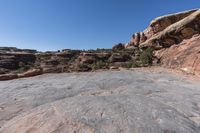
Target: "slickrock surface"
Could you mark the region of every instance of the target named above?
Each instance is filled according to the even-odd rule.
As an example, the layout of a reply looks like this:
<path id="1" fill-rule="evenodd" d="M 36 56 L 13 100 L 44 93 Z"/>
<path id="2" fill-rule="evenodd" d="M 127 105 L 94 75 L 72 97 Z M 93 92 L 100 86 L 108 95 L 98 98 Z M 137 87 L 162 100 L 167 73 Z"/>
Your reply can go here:
<path id="1" fill-rule="evenodd" d="M 3 133 L 85 133 L 159 133 L 200 133 L 200 83 L 186 79 L 182 76 L 175 75 L 162 71 L 153 72 L 147 71 L 131 71 L 123 70 L 121 71 L 110 71 L 87 73 L 73 73 L 51 74 L 46 74 L 34 77 L 0 82 L 0 132 Z"/>

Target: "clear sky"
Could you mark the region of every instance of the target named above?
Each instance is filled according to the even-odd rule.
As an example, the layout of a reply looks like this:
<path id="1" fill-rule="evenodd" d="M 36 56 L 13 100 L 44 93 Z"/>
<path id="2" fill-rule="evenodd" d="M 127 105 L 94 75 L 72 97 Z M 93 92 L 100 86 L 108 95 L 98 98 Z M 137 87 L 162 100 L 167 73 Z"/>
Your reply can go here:
<path id="1" fill-rule="evenodd" d="M 56 50 L 65 48 L 80 49 L 110 48 L 113 44 L 121 42 L 127 42 L 133 33 L 139 31 L 143 31 L 148 25 L 153 18 L 163 15 L 200 7 L 200 0 L 0 0 L 0 46 L 13 46 L 21 48 L 29 48 L 43 51 L 48 50 Z"/>

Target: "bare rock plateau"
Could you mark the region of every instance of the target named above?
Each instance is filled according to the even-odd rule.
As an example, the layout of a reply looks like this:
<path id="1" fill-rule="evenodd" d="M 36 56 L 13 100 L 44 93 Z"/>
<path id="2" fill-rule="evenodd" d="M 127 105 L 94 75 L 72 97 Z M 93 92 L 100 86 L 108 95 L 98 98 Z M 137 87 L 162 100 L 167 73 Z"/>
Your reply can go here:
<path id="1" fill-rule="evenodd" d="M 34 77 L 18 79 L 0 82 L 0 133 L 200 133 L 200 83 L 186 79 L 182 76 L 175 75 L 162 71 L 155 72 L 145 71 L 134 71 L 123 70 L 119 71 L 108 71 L 98 72 L 76 73 L 46 74 Z"/>

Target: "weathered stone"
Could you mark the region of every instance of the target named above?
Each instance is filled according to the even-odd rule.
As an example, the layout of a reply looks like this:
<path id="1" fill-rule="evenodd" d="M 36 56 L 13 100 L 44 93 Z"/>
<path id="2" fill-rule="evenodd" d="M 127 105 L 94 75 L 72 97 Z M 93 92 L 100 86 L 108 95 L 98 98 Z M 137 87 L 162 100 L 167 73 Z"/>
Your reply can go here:
<path id="1" fill-rule="evenodd" d="M 135 45 L 133 46 L 138 46 L 140 44 L 140 40 L 141 36 L 139 31 L 138 33 L 136 33 L 132 36 L 130 44 Z"/>
<path id="2" fill-rule="evenodd" d="M 10 73 L 8 74 L 1 74 L 0 77 L 0 81 L 6 80 L 10 80 L 18 78 L 18 75 L 16 74 Z"/>
<path id="3" fill-rule="evenodd" d="M 12 53 L 0 53 L 0 68 L 2 68 L 14 70 L 18 69 L 20 66 L 19 67 L 20 63 L 19 65 L 20 62 L 26 64 L 30 63 L 34 63 L 36 59 L 36 56 L 34 54 L 19 52 L 16 53 L 16 52 Z"/>
<path id="4" fill-rule="evenodd" d="M 194 38 L 184 40 L 183 42 L 178 45 L 174 45 L 169 48 L 163 49 L 159 51 L 156 52 L 155 56 L 156 56 L 161 59 L 160 60 L 163 66 L 168 67 L 175 69 L 181 69 L 181 70 L 186 72 L 187 73 L 200 75 L 200 36 L 199 36 L 192 37 Z"/>
<path id="5" fill-rule="evenodd" d="M 168 73 L 163 70 L 152 72 L 151 70 L 147 71 L 143 71 L 139 68 L 134 71 L 129 71 L 125 70 L 117 71 L 110 71 L 83 73 L 81 73 L 46 74 L 42 76 L 2 82 L 0 82 L 0 132 L 3 133 L 84 133 L 199 133 L 200 113 L 199 106 L 200 108 L 200 98 L 198 94 L 200 94 L 200 84 L 196 82 L 187 79 L 182 76 Z"/>
<path id="6" fill-rule="evenodd" d="M 159 49 L 172 46 L 172 45 L 181 43 L 184 39 L 190 38 L 194 35 L 200 33 L 200 10 L 197 10 L 188 16 L 173 24 L 169 26 L 162 31 L 157 34 L 153 35 L 151 38 L 144 42 L 145 43 L 140 44 L 140 48 L 151 47 L 156 48 L 154 49 Z"/>
<path id="7" fill-rule="evenodd" d="M 95 62 L 96 60 L 96 54 L 94 53 L 84 53 L 80 54 L 80 56 L 78 57 L 78 61 L 81 63 L 86 63 L 91 64 Z"/>
<path id="8" fill-rule="evenodd" d="M 30 77 L 39 75 L 43 74 L 43 70 L 41 69 L 31 69 L 33 70 L 28 70 L 28 71 L 21 74 L 18 74 L 18 77 L 21 78 L 26 77 Z"/>
<path id="9" fill-rule="evenodd" d="M 171 14 L 163 16 L 156 18 L 151 22 L 149 26 L 144 32 L 144 33 L 147 37 L 148 39 L 150 38 L 157 33 L 162 31 L 169 26 L 181 20 L 190 15 L 196 11 L 198 10 L 196 9 L 192 10 L 191 10 L 178 13 Z"/>

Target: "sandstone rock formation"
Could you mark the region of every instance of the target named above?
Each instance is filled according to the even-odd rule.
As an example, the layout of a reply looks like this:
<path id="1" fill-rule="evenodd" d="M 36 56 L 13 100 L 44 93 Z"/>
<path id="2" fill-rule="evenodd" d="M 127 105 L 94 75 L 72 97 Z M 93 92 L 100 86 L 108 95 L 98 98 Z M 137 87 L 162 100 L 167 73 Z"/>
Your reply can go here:
<path id="1" fill-rule="evenodd" d="M 200 9 L 193 9 L 195 10 L 191 10 L 174 14 L 163 16 L 157 18 L 152 21 L 147 29 L 140 33 L 138 33 L 134 34 L 131 40 L 125 48 L 129 48 L 133 46 L 140 47 L 141 49 L 145 49 L 149 47 L 150 47 L 157 51 L 155 51 L 155 57 L 153 62 L 161 62 L 162 65 L 166 67 L 175 68 L 180 69 L 184 71 L 187 71 L 187 73 L 199 74 L 199 67 L 200 69 L 198 49 L 200 44 L 199 45 L 200 38 L 193 35 L 200 34 Z M 184 40 L 189 39 L 186 41 Z"/>
<path id="2" fill-rule="evenodd" d="M 4 53 L 0 52 L 0 68 L 8 69 L 11 70 L 15 70 L 19 68 L 20 67 L 20 63 L 23 64 L 31 64 L 35 63 L 36 58 L 34 54 L 29 53 L 17 52 Z"/>
<path id="3" fill-rule="evenodd" d="M 198 34 L 190 39 L 187 39 L 178 45 L 174 45 L 169 48 L 164 49 L 157 51 L 156 52 L 156 56 L 161 59 L 162 65 L 168 67 L 175 69 L 173 68 L 179 68 L 187 73 L 196 74 L 196 75 L 200 75 L 200 37 Z"/>
<path id="4" fill-rule="evenodd" d="M 174 69 L 180 69 L 187 73 L 200 75 L 200 10 L 196 9 L 188 11 L 156 18 L 145 31 L 134 34 L 128 45 L 120 44 L 116 45 L 111 49 L 83 50 L 75 50 L 65 49 L 61 51 L 49 52 L 39 52 L 32 50 L 22 50 L 15 48 L 10 48 L 4 47 L 0 48 L 0 133 L 36 133 L 40 132 L 45 133 L 63 133 L 67 132 L 78 133 L 172 133 L 200 133 L 200 84 L 196 82 L 188 80 L 182 76 L 164 72 L 165 69 L 157 72 L 147 71 L 129 71 L 121 69 L 121 67 L 127 68 L 148 66 L 154 62 L 159 62 L 162 66 Z M 93 71 L 99 69 L 108 69 L 116 71 L 105 71 L 88 73 L 43 74 L 46 73 L 77 72 L 84 72 Z M 25 78 L 9 81 L 1 81 L 4 80 L 10 80 L 16 78 Z M 154 56 L 151 54 L 154 49 Z"/>
<path id="5" fill-rule="evenodd" d="M 0 81 L 9 80 L 15 79 L 19 77 L 18 76 L 17 74 L 10 73 L 8 74 L 1 74 L 0 77 Z"/>
<path id="6" fill-rule="evenodd" d="M 188 16 L 173 24 L 167 27 L 162 31 L 154 35 L 149 39 L 143 43 L 140 44 L 140 46 L 141 48 L 146 47 L 152 47 L 156 49 L 159 49 L 172 46 L 172 45 L 181 43 L 184 39 L 190 38 L 194 35 L 200 33 L 200 10 L 197 10 Z"/>
<path id="7" fill-rule="evenodd" d="M 3 133 L 84 133 L 199 133 L 200 129 L 200 89 L 200 84 L 195 82 L 190 81 L 182 77 L 167 73 L 162 70 L 158 72 L 153 73 L 149 71 L 144 72 L 140 71 L 110 71 L 87 73 L 74 73 L 52 74 L 41 75 L 36 77 L 0 82 L 0 132 Z"/>
<path id="8" fill-rule="evenodd" d="M 0 74 L 6 74 L 13 73 L 19 75 L 15 78 L 28 77 L 33 76 L 45 73 L 51 73 L 74 72 L 79 72 L 94 71 L 100 69 L 108 69 L 112 66 L 122 67 L 126 67 L 130 68 L 132 66 L 142 66 L 141 62 L 138 57 L 142 52 L 137 48 L 129 50 L 124 48 L 124 45 L 120 44 L 116 48 L 110 49 L 85 50 L 71 50 L 67 49 L 62 51 L 54 52 L 46 52 L 28 53 L 24 51 L 22 52 L 10 52 L 15 48 L 10 49 L 4 47 L 4 52 L 0 52 Z M 23 51 L 18 49 L 17 49 L 17 51 Z M 11 77 L 7 79 L 12 79 Z M 138 64 L 140 65 L 133 65 Z M 38 70 L 39 67 L 39 72 Z"/>
<path id="9" fill-rule="evenodd" d="M 131 67 L 142 67 L 152 65 L 152 62 L 157 63 L 161 62 L 164 66 L 172 67 L 171 63 L 174 64 L 174 58 L 179 55 L 176 51 L 176 45 L 182 45 L 184 40 L 192 38 L 196 34 L 200 34 L 200 9 L 195 9 L 187 11 L 168 15 L 156 18 L 152 21 L 147 29 L 142 32 L 138 32 L 133 35 L 130 42 L 125 45 L 121 43 L 114 45 L 112 49 L 83 50 L 75 50 L 65 49 L 60 51 L 38 52 L 34 50 L 20 49 L 15 48 L 11 47 L 0 47 L 0 74 L 16 73 L 15 74 L 23 73 L 31 69 L 41 68 L 43 73 L 54 73 L 84 71 L 93 71 L 99 69 L 108 69 L 113 66 L 130 68 Z M 198 74 L 199 69 L 200 65 L 195 63 L 195 67 L 188 63 L 188 67 L 184 61 L 186 60 L 181 58 L 184 56 L 180 56 L 179 61 L 182 60 L 182 61 L 178 63 L 180 65 L 173 65 L 173 66 L 186 71 L 190 71 L 193 73 Z M 182 55 L 186 55 L 190 57 L 196 57 L 196 48 L 193 53 L 189 50 L 193 49 L 193 45 L 198 46 L 198 38 L 196 44 L 188 42 L 187 50 L 180 51 Z M 145 49 L 150 47 L 157 51 L 154 53 L 160 53 L 150 57 L 149 53 L 145 53 Z M 165 53 L 171 53 L 168 58 Z M 149 56 L 149 57 L 140 57 L 142 56 Z M 177 55 L 172 53 L 177 53 Z M 151 57 L 153 59 L 148 59 Z M 170 52 L 168 52 L 168 48 Z M 160 50 L 159 52 L 156 50 Z M 186 54 L 186 52 L 190 52 Z"/>
<path id="10" fill-rule="evenodd" d="M 144 34 L 146 35 L 148 39 L 150 38 L 157 33 L 162 31 L 169 26 L 181 20 L 190 15 L 199 9 L 193 9 L 195 10 L 183 11 L 185 12 L 176 13 L 168 15 L 163 16 L 156 18 L 150 23 L 149 27 L 145 30 L 144 29 Z"/>
<path id="11" fill-rule="evenodd" d="M 19 79 L 20 78 L 29 77 L 40 75 L 44 73 L 43 72 L 42 68 L 38 69 L 33 69 L 28 71 L 21 74 L 18 74 Z"/>

